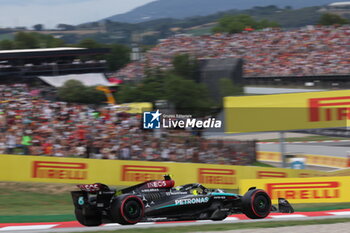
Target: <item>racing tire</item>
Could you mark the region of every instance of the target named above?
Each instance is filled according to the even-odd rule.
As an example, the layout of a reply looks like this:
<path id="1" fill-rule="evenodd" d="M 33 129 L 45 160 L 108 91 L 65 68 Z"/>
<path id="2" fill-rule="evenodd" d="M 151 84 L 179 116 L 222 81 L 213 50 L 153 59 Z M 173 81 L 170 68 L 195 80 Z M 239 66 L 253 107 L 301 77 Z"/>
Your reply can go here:
<path id="1" fill-rule="evenodd" d="M 143 219 L 144 215 L 144 204 L 142 200 L 138 197 L 134 195 L 129 195 L 125 194 L 127 195 L 122 195 L 115 198 L 111 204 L 111 216 L 113 221 L 122 225 L 132 225 L 137 223 Z"/>
<path id="2" fill-rule="evenodd" d="M 242 198 L 242 211 L 248 218 L 255 219 L 259 219 L 264 218 L 268 216 L 272 208 L 271 199 L 267 193 L 263 190 L 259 189 L 252 189 L 247 192 Z"/>
<path id="3" fill-rule="evenodd" d="M 88 207 L 83 207 L 82 209 L 79 208 L 75 208 L 75 215 L 78 222 L 83 225 L 86 226 L 90 227 L 94 226 L 98 226 L 102 224 L 102 219 L 100 214 L 92 209 Z"/>

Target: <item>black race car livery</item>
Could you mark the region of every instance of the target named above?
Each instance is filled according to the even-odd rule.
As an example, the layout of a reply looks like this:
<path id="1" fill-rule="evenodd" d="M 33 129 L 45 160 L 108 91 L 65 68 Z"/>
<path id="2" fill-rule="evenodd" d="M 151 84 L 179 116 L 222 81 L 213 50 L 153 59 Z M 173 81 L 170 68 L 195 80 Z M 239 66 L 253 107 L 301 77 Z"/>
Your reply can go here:
<path id="1" fill-rule="evenodd" d="M 250 188 L 243 196 L 233 193 L 227 193 L 219 189 L 208 189 L 197 183 L 174 187 L 174 181 L 169 176 L 165 176 L 165 180 L 151 180 L 120 190 L 111 189 L 106 185 L 98 183 L 87 185 L 77 185 L 82 191 L 75 191 L 71 192 L 75 209 L 75 214 L 77 219 L 82 225 L 89 226 L 97 226 L 103 223 L 118 223 L 124 225 L 135 224 L 139 222 L 160 221 L 199 220 L 210 220 L 219 221 L 225 219 L 228 215 L 236 213 L 243 213 L 248 217 L 254 219 L 264 218 L 268 216 L 271 211 L 277 211 L 285 213 L 293 213 L 294 211 L 292 207 L 287 200 L 280 198 L 278 208 L 272 206 L 270 197 L 265 191 L 254 187 Z"/>

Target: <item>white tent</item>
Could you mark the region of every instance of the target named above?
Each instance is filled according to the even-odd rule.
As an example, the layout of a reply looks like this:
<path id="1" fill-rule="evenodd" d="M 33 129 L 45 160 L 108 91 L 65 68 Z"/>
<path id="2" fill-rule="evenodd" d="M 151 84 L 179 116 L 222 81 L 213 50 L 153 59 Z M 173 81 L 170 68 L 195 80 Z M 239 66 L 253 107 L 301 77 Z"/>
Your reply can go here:
<path id="1" fill-rule="evenodd" d="M 86 86 L 95 86 L 97 85 L 110 86 L 114 84 L 109 83 L 104 74 L 100 73 L 89 73 L 87 74 L 73 74 L 69 75 L 53 76 L 39 76 L 40 79 L 49 84 L 55 87 L 59 87 L 63 86 L 66 81 L 71 80 L 76 80 L 80 81 Z"/>

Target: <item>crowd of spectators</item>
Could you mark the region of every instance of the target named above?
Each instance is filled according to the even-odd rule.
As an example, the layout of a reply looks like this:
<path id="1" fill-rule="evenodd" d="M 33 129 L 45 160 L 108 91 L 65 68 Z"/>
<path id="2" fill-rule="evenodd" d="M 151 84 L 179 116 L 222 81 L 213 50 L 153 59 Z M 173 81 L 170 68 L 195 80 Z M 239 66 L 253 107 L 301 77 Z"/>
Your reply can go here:
<path id="1" fill-rule="evenodd" d="M 187 53 L 192 55 L 199 59 L 224 58 L 244 58 L 244 76 L 298 76 L 313 75 L 336 74 L 350 74 L 350 25 L 338 27 L 334 26 L 309 26 L 294 30 L 284 31 L 280 29 L 268 29 L 261 31 L 246 32 L 234 34 L 217 34 L 201 36 L 181 35 L 177 35 L 163 40 L 156 46 L 148 51 L 141 60 L 130 64 L 118 72 L 117 77 L 130 79 L 143 76 L 143 71 L 145 66 L 154 67 L 158 67 L 162 69 L 168 69 L 172 67 L 171 61 L 174 55 L 183 53 Z"/>
<path id="2" fill-rule="evenodd" d="M 10 85 L 0 85 L 0 154 L 14 154 L 68 157 L 73 157 L 105 159 L 141 160 L 158 161 L 196 162 L 207 163 L 234 164 L 244 165 L 249 164 L 255 159 L 255 148 L 253 143 L 248 146 L 244 144 L 225 145 L 219 142 L 212 142 L 199 137 L 190 136 L 190 133 L 182 132 L 180 136 L 170 131 L 165 131 L 163 137 L 159 137 L 150 130 L 142 130 L 140 126 L 141 122 L 140 115 L 131 115 L 108 106 L 100 107 L 46 100 L 40 96 L 41 89 L 34 89 L 22 84 Z"/>

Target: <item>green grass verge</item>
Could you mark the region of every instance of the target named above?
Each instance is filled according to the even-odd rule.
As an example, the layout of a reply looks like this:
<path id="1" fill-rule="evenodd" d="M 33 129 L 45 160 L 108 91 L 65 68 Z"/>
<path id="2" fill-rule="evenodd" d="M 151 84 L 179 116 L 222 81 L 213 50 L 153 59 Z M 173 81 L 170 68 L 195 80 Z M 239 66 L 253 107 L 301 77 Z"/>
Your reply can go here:
<path id="1" fill-rule="evenodd" d="M 244 229 L 269 228 L 284 227 L 306 225 L 325 224 L 329 224 L 349 222 L 349 218 L 338 218 L 336 219 L 309 220 L 291 221 L 281 221 L 259 222 L 244 223 L 222 224 L 211 224 L 201 225 L 187 226 L 177 227 L 147 228 L 127 229 L 123 230 L 107 231 L 113 233 L 140 233 L 138 232 L 147 233 L 161 233 L 165 232 L 170 233 L 196 232 L 217 231 L 239 230 Z M 96 231 L 90 233 L 100 233 Z"/>
<path id="2" fill-rule="evenodd" d="M 72 203 L 69 193 L 61 194 L 51 194 L 31 192 L 5 191 L 0 188 L 0 223 L 14 223 L 37 222 L 46 222 L 67 221 L 71 221 L 75 220 L 73 213 L 74 209 Z"/>
<path id="3" fill-rule="evenodd" d="M 340 137 L 336 137 L 318 136 L 307 136 L 305 137 L 297 137 L 285 138 L 285 141 L 288 142 L 296 142 L 309 141 L 313 141 L 330 140 L 345 140 L 349 138 Z M 265 140 L 259 140 L 259 142 L 279 142 L 279 139 L 267 139 Z"/>
<path id="4" fill-rule="evenodd" d="M 315 203 L 311 204 L 292 204 L 292 205 L 296 212 L 305 212 L 324 211 L 332 210 L 345 209 L 350 209 L 350 203 Z"/>
<path id="5" fill-rule="evenodd" d="M 37 192 L 25 192 L 11 191 L 0 190 L 0 211 L 1 215 L 18 215 L 53 215 L 68 214 L 72 213 L 73 209 L 71 198 L 69 193 L 61 194 L 35 193 Z"/>
<path id="6" fill-rule="evenodd" d="M 252 164 L 253 166 L 266 167 L 275 167 L 272 165 L 257 161 Z"/>

